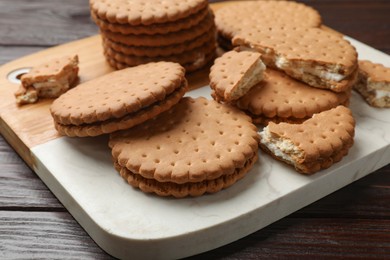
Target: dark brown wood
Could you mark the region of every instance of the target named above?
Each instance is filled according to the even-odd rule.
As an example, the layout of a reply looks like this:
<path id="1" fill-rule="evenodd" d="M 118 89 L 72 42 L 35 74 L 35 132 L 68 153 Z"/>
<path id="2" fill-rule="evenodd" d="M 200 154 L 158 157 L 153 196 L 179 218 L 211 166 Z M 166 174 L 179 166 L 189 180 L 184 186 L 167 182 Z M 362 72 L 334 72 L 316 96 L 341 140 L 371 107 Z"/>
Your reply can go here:
<path id="1" fill-rule="evenodd" d="M 316 202 L 265 228 L 238 241 L 215 250 L 191 258 L 193 259 L 239 259 L 280 258 L 292 257 L 301 258 L 390 258 L 390 164 L 376 172 Z M 36 175 L 0 136 L 0 259 L 19 258 L 29 258 L 108 259 L 111 258 L 98 247 L 58 201 Z M 0 64 L 48 47 L 95 34 L 98 28 L 89 19 L 88 1 L 72 0 L 42 0 L 38 1 L 20 0 L 16 1 L 0 0 Z M 304 2 L 319 10 L 326 25 L 389 54 L 390 54 L 390 3 L 386 0 L 379 1 L 363 0 L 308 0 Z"/>
<path id="2" fill-rule="evenodd" d="M 69 259 L 110 259 L 110 257 L 94 243 L 94 242 L 79 225 L 78 226 L 68 212 L 30 212 L 0 211 L 0 259 L 7 259 Z"/>

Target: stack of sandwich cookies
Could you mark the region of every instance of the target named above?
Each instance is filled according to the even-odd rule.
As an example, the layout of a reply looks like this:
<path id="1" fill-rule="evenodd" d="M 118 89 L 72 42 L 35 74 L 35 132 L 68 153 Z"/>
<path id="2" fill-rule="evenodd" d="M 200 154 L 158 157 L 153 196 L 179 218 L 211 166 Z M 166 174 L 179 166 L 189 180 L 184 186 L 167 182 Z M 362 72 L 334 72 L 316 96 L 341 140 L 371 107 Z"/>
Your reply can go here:
<path id="1" fill-rule="evenodd" d="M 185 78 L 185 69 L 177 63 L 167 62 L 158 62 L 141 65 L 110 73 L 84 83 L 72 89 L 54 101 L 50 109 L 54 120 L 55 126 L 59 133 L 68 136 L 95 136 L 114 132 L 120 130 L 129 128 L 141 123 L 169 109 L 179 101 L 188 89 L 187 82 Z M 153 77 L 145 77 L 145 75 L 153 75 Z"/>
<path id="2" fill-rule="evenodd" d="M 172 196 L 176 197 L 197 196 L 207 193 L 214 193 L 230 186 L 243 177 L 251 168 L 257 159 L 258 153 L 258 140 L 257 128 L 251 123 L 251 119 L 238 109 L 203 98 L 194 99 L 186 97 L 173 107 L 155 118 L 131 129 L 114 133 L 110 135 L 109 145 L 112 149 L 112 153 L 116 167 L 124 179 L 131 185 L 138 188 L 147 193 L 151 192 L 161 196 Z"/>
<path id="3" fill-rule="evenodd" d="M 214 16 L 208 6 L 208 1 L 204 0 L 168 1 L 155 1 L 151 3 L 140 0 L 128 2 L 118 1 L 90 0 L 92 17 L 100 28 L 103 41 L 104 53 L 108 62 L 115 68 L 120 69 L 154 61 L 172 61 L 180 63 L 187 71 L 193 71 L 201 68 L 210 62 L 215 56 L 216 46 Z"/>
<path id="4" fill-rule="evenodd" d="M 377 64 L 370 61 L 365 60 L 363 61 L 359 61 L 359 77 L 358 82 L 354 85 L 354 89 L 361 94 L 362 97 L 366 100 L 369 105 L 380 108 L 390 108 L 390 68 L 386 67 L 381 64 Z"/>
<path id="5" fill-rule="evenodd" d="M 301 124 L 296 124 L 282 123 L 276 124 L 272 122 L 260 132 L 260 147 L 275 158 L 293 166 L 299 172 L 306 174 L 311 174 L 323 169 L 327 168 L 339 161 L 347 154 L 354 141 L 354 134 L 355 122 L 350 110 L 342 105 L 335 108 L 316 114 L 311 118 Z"/>
<path id="6" fill-rule="evenodd" d="M 263 80 L 263 73 L 265 69 L 265 66 L 261 60 L 261 56 L 258 52 L 244 51 L 238 52 L 233 50 L 225 53 L 214 61 L 214 65 L 211 67 L 209 76 L 210 80 L 210 86 L 213 90 L 212 96 L 217 101 L 230 103 L 242 97 L 255 85 Z"/>
<path id="7" fill-rule="evenodd" d="M 235 105 L 248 113 L 256 124 L 266 125 L 271 121 L 276 123 L 280 122 L 299 123 L 312 117 L 314 114 L 334 108 L 340 105 L 348 105 L 352 91 L 340 92 L 339 93 L 324 89 L 314 88 L 292 78 L 282 72 L 270 69 L 267 69 L 264 74 L 264 80 L 255 86 L 245 95 L 236 101 Z"/>
<path id="8" fill-rule="evenodd" d="M 270 27 L 277 26 L 311 28 L 321 26 L 321 16 L 317 11 L 310 7 L 303 4 L 290 1 L 267 1 L 243 1 L 239 3 L 229 4 L 219 9 L 215 13 L 215 20 L 218 33 L 218 42 L 224 49 L 232 49 L 231 40 L 243 29 L 251 27 L 255 24 L 261 24 Z"/>

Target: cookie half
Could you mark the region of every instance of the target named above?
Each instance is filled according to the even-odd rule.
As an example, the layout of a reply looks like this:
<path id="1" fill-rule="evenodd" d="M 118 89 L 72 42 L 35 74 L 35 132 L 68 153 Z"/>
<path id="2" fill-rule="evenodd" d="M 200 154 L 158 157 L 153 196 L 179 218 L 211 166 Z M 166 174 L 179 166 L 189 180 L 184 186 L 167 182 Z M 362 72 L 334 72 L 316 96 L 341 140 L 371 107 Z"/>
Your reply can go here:
<path id="1" fill-rule="evenodd" d="M 258 142 L 257 128 L 252 124 L 251 119 L 238 109 L 203 98 L 194 99 L 187 97 L 181 100 L 177 105 L 153 119 L 131 129 L 110 135 L 109 145 L 112 149 L 112 155 L 122 176 L 132 185 L 146 192 L 153 192 L 162 196 L 172 195 L 176 197 L 197 196 L 207 193 L 216 192 L 231 185 L 246 174 L 257 160 Z"/>
<path id="2" fill-rule="evenodd" d="M 358 82 L 354 85 L 354 89 L 366 100 L 369 105 L 380 108 L 390 108 L 390 68 L 386 67 L 381 64 L 374 63 L 366 60 L 359 61 L 359 73 Z"/>
<path id="3" fill-rule="evenodd" d="M 88 81 L 69 91 L 53 102 L 51 109 L 51 113 L 53 117 L 56 129 L 62 134 L 70 136 L 94 136 L 114 132 L 118 130 L 126 129 L 143 122 L 167 110 L 179 101 L 188 89 L 187 82 L 184 76 L 185 69 L 177 63 L 167 62 L 159 62 L 155 63 L 150 63 L 110 73 L 95 79 Z M 145 75 L 153 75 L 153 77 L 145 77 Z"/>
<path id="4" fill-rule="evenodd" d="M 266 69 L 263 82 L 254 87 L 244 96 L 235 103 L 237 107 L 247 112 L 253 119 L 255 123 L 259 124 L 266 125 L 271 121 L 277 123 L 281 122 L 300 123 L 316 114 L 336 107 L 340 105 L 348 104 L 351 93 L 351 91 L 343 92 L 338 93 L 323 89 L 314 88 L 292 78 L 282 72 L 270 69 Z"/>
<path id="5" fill-rule="evenodd" d="M 259 53 L 250 51 L 243 51 L 239 52 L 235 51 L 230 51 L 225 53 L 214 61 L 214 65 L 211 67 L 209 76 L 210 80 L 210 86 L 217 96 L 217 100 L 225 102 L 231 102 L 238 99 L 246 94 L 253 86 L 262 81 L 265 68 L 265 66 L 261 60 L 261 56 Z"/>
<path id="6" fill-rule="evenodd" d="M 337 92 L 342 92 L 351 89 L 357 78 L 357 53 L 354 47 L 346 40 L 335 33 L 317 28 L 283 27 L 270 27 L 266 28 L 259 24 L 244 29 L 233 38 L 233 45 L 240 46 L 257 50 L 262 54 L 262 58 L 265 64 L 270 67 L 279 69 L 283 71 L 287 74 L 312 86 L 318 88 L 325 88 Z"/>
<path id="7" fill-rule="evenodd" d="M 262 149 L 277 159 L 293 166 L 299 172 L 306 174 L 311 174 L 323 169 L 327 168 L 339 161 L 347 154 L 349 149 L 353 144 L 355 121 L 350 110 L 342 105 L 336 108 L 316 114 L 311 118 L 301 124 L 292 124 L 284 123 L 276 124 L 272 122 L 260 132 L 260 145 Z"/>

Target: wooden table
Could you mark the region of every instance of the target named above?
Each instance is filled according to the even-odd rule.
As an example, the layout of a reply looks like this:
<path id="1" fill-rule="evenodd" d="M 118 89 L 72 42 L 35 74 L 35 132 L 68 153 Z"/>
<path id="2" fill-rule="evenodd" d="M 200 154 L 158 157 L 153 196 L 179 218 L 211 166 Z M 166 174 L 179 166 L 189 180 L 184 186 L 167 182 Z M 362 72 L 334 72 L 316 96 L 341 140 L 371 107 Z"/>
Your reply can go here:
<path id="1" fill-rule="evenodd" d="M 390 164 L 374 173 L 251 235 L 224 247 L 193 257 L 195 259 L 213 258 L 236 259 L 275 257 L 337 258 L 354 257 L 370 258 L 368 257 L 390 258 Z M 58 201 L 36 175 L 25 164 L 0 135 L 0 259 L 19 258 L 76 258 L 107 259 L 112 258 L 101 250 Z M 97 28 L 90 20 L 87 0 L 35 0 L 20 0 L 16 1 L 0 0 L 0 64 L 49 47 L 89 36 L 97 33 Z M 318 9 L 323 17 L 324 24 L 333 28 L 384 52 L 390 55 L 390 2 L 386 0 L 379 1 L 367 0 L 337 0 L 313 0 L 304 2 Z"/>

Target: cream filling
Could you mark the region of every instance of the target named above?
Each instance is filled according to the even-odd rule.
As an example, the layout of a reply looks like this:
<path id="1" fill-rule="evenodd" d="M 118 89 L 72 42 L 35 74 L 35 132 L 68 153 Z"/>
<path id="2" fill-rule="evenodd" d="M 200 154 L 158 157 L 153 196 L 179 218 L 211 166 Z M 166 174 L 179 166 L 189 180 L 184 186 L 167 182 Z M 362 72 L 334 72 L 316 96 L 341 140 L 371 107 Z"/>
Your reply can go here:
<path id="1" fill-rule="evenodd" d="M 386 98 L 390 98 L 390 91 L 380 90 L 373 90 L 373 91 L 375 94 L 375 98 L 377 99 Z"/>
<path id="2" fill-rule="evenodd" d="M 292 72 L 297 75 L 303 75 L 307 73 L 328 81 L 334 81 L 339 82 L 346 78 L 349 75 L 345 75 L 334 72 L 329 71 L 324 67 L 318 66 L 305 66 L 302 62 L 299 64 L 294 64 L 284 57 L 273 52 L 273 50 L 269 48 L 264 48 L 263 58 L 273 62 L 276 67 L 282 70 L 288 70 Z M 238 48 L 241 50 L 256 50 L 256 46 L 250 44 L 249 47 L 241 46 Z"/>
<path id="3" fill-rule="evenodd" d="M 312 67 L 308 66 L 304 66 L 298 67 L 296 65 L 290 64 L 290 63 L 286 58 L 281 56 L 277 56 L 275 60 L 275 66 L 280 69 L 285 70 L 283 69 L 287 69 L 291 71 L 295 74 L 297 74 L 301 75 L 307 73 L 326 80 L 339 82 L 346 78 L 348 76 L 337 73 L 328 71 L 326 71 L 324 67 L 316 66 Z"/>
<path id="4" fill-rule="evenodd" d="M 57 97 L 65 90 L 69 89 L 69 85 L 68 78 L 71 78 L 69 77 L 64 77 L 59 80 L 53 79 L 49 79 L 48 81 L 42 82 L 37 82 L 32 84 L 33 87 L 37 90 L 39 94 L 38 95 L 42 97 Z"/>
<path id="5" fill-rule="evenodd" d="M 302 153 L 298 148 L 297 146 L 293 144 L 293 142 L 289 141 L 291 140 L 274 137 L 271 134 L 267 126 L 259 134 L 261 138 L 260 142 L 264 145 L 276 156 L 286 161 L 295 166 L 296 164 L 296 160 L 295 162 L 294 157 L 299 157 Z"/>
<path id="6" fill-rule="evenodd" d="M 263 72 L 264 72 L 266 67 L 265 67 L 264 63 L 260 60 L 259 60 L 252 70 L 248 73 L 247 74 L 248 76 L 243 80 L 242 81 L 237 89 L 237 93 L 235 93 L 235 96 L 240 97 L 246 94 L 252 87 L 258 83 L 263 80 Z"/>

